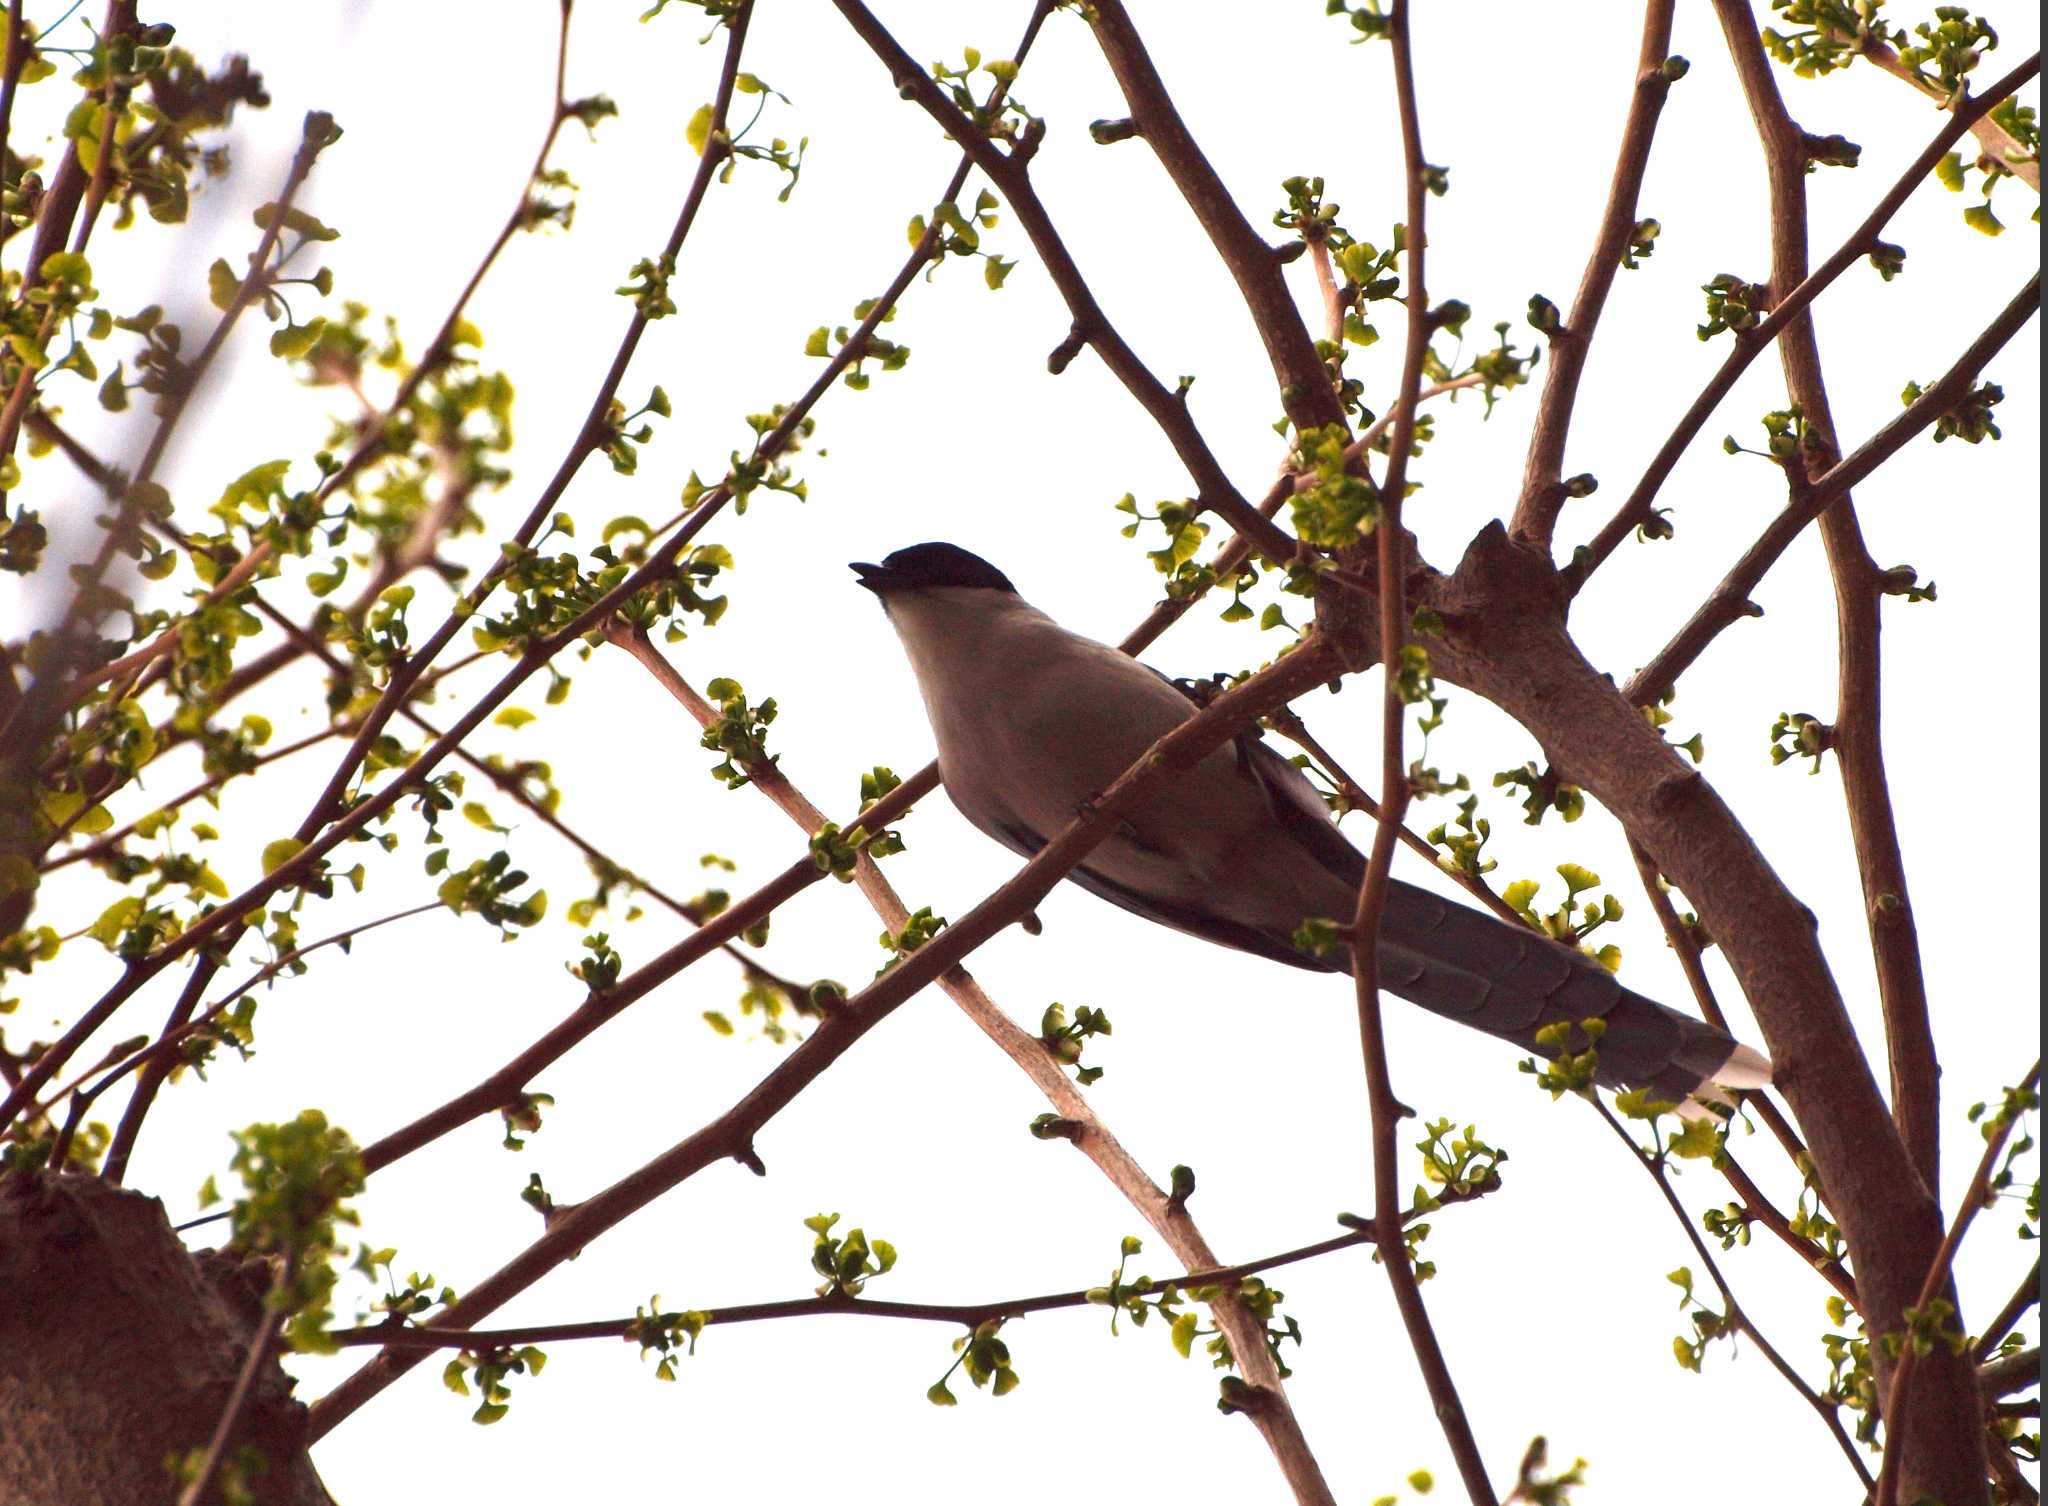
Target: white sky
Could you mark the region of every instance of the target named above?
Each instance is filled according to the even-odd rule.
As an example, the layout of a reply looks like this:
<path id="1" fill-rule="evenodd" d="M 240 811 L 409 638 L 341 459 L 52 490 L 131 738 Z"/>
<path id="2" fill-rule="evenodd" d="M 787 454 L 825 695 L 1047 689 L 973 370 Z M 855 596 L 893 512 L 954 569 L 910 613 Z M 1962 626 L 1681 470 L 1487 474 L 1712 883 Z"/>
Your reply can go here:
<path id="1" fill-rule="evenodd" d="M 921 1395 L 951 1360 L 942 1328 L 835 1320 L 712 1330 L 670 1387 L 621 1345 L 558 1345 L 502 1426 L 480 1430 L 427 1363 L 322 1443 L 315 1461 L 341 1501 L 422 1500 L 449 1488 L 781 1502 L 826 1488 L 849 1500 L 1113 1501 L 1139 1485 L 1192 1499 L 1281 1500 L 1280 1479 L 1251 1427 L 1213 1411 L 1214 1374 L 1091 1310 L 1035 1316 L 1006 1332 L 1023 1387 L 941 1412 Z M 797 785 L 838 815 L 870 764 L 917 769 L 932 747 L 892 634 L 843 566 L 925 538 L 948 538 L 995 559 L 1029 598 L 1078 630 L 1114 640 L 1153 603 L 1157 580 L 1110 505 L 1187 493 L 1169 448 L 1091 355 L 1044 374 L 1068 317 L 1008 215 L 986 243 L 1021 264 L 999 294 L 958 264 L 913 287 L 889 333 L 914 349 L 908 368 L 822 404 L 807 505 L 771 495 L 707 533 L 739 557 L 727 619 L 671 652 L 691 681 L 729 674 L 783 707 L 771 741 Z M 1435 1218 L 1427 1299 L 1497 1483 L 1536 1432 L 1592 1462 L 1587 1503 L 1704 1500 L 1765 1471 L 1777 1498 L 1847 1498 L 1834 1444 L 1750 1346 L 1715 1346 L 1700 1377 L 1672 1362 L 1683 1234 L 1590 1112 L 1534 1092 L 1510 1049 L 1393 1003 L 1387 1028 L 1399 1096 L 1512 1150 L 1499 1196 Z M 935 990 L 879 1027 L 760 1136 L 768 1178 L 716 1166 L 556 1272 L 493 1321 L 548 1322 L 807 1294 L 810 1213 L 837 1210 L 902 1251 L 874 1296 L 970 1301 L 1102 1282 L 1138 1218 L 1069 1148 L 1024 1133 L 1042 1101 Z M 2025 1070 L 2037 995 L 2037 326 L 1991 366 L 2007 393 L 2000 445 L 1916 444 L 1856 495 L 1875 557 L 1940 583 L 1937 605 L 1887 604 L 1887 737 L 1942 1056 L 1949 1207 L 1977 1151 L 1964 1109 Z M 555 6 L 212 6 L 172 18 L 201 59 L 248 51 L 277 102 L 238 124 L 235 173 L 168 274 L 154 227 L 97 238 L 98 283 L 122 305 L 200 300 L 206 261 L 242 255 L 310 107 L 345 126 L 301 201 L 335 227 L 336 296 L 363 299 L 422 346 L 515 197 L 545 119 Z M 1092 1101 L 1153 1174 L 1194 1166 L 1197 1220 L 1226 1259 L 1247 1259 L 1322 1237 L 1369 1202 L 1366 1115 L 1348 985 L 1206 946 L 1061 889 L 1036 940 L 1011 930 L 971 961 L 990 993 L 1028 1023 L 1054 998 L 1111 1014 Z M 826 5 L 763 5 L 742 64 L 791 97 L 761 128 L 812 142 L 792 201 L 759 166 L 710 195 L 673 285 L 681 313 L 650 330 L 622 395 L 663 383 L 676 406 L 630 480 L 590 464 L 568 498 L 586 543 L 612 514 L 667 515 L 688 472 L 719 475 L 749 413 L 795 397 L 815 373 L 802 341 L 888 280 L 956 157 Z M 368 936 L 263 1010 L 260 1061 L 163 1095 L 130 1177 L 183 1219 L 237 1126 L 318 1105 L 365 1143 L 471 1082 L 573 1006 L 580 864 L 552 834 L 492 801 L 555 912 L 514 949 L 443 915 Z M 1469 302 L 1475 341 L 1541 291 L 1568 308 L 1605 192 L 1637 47 L 1637 9 L 1423 6 L 1415 24 L 1425 148 L 1453 185 L 1431 208 L 1430 295 Z M 556 159 L 582 186 L 574 232 L 515 241 L 471 312 L 519 392 L 515 482 L 485 507 L 499 534 L 525 511 L 571 436 L 630 311 L 611 291 L 663 239 L 692 166 L 681 132 L 716 76 L 697 13 L 586 3 L 574 28 L 569 90 L 618 100 L 594 147 L 571 125 Z M 523 1156 L 480 1121 L 380 1175 L 361 1203 L 366 1239 L 466 1290 L 540 1231 L 516 1193 L 534 1170 L 564 1202 L 588 1195 L 717 1114 L 775 1063 L 779 1047 L 716 1038 L 698 1018 L 737 995 L 732 968 L 714 958 L 670 983 L 536 1083 L 559 1103 Z M 1081 22 L 1052 19 L 1017 88 L 1051 128 L 1033 175 L 1106 310 L 1157 374 L 1197 373 L 1192 412 L 1241 489 L 1257 495 L 1280 457 L 1269 369 L 1230 283 L 1143 143 L 1093 147 L 1085 124 L 1126 110 Z M 1652 261 L 1617 280 L 1565 460 L 1605 485 L 1566 511 L 1565 548 L 1602 523 L 1727 347 L 1694 340 L 1708 277 L 1766 272 L 1762 162 L 1711 14 L 1682 6 L 1675 45 L 1695 66 L 1671 94 L 1641 202 L 1665 227 Z M 1290 173 L 1323 173 L 1354 234 L 1384 244 L 1400 203 L 1388 60 L 1305 0 L 1257 7 L 1157 2 L 1132 7 L 1187 121 L 1252 219 L 1265 225 Z M 1838 779 L 1767 763 L 1775 714 L 1833 711 L 1832 596 L 1810 534 L 1755 593 L 1768 615 L 1732 629 L 1683 681 L 1673 731 L 1706 733 L 1706 771 L 1810 907 L 1864 1039 L 1882 1042 Z M 566 712 L 480 743 L 555 763 L 568 820 L 621 861 L 687 894 L 704 851 L 736 855 L 744 894 L 801 851 L 780 813 L 708 779 L 695 728 L 634 666 L 609 653 L 581 668 Z M 2038 262 L 2024 186 L 2004 185 L 2000 241 L 1964 228 L 1960 200 L 1929 184 L 1886 232 L 1911 252 L 1901 280 L 1854 268 L 1815 308 L 1842 439 L 1852 445 L 1896 413 L 1903 383 L 1941 373 Z M 1340 1499 L 1371 1500 L 1420 1466 L 1456 1483 L 1380 1271 L 1356 1250 L 1275 1277 L 1306 1333 L 1289 1394 Z M 1578 641 L 1619 678 L 1660 647 L 1783 500 L 1776 470 L 1717 447 L 1785 400 L 1773 359 L 1758 361 L 1666 486 L 1677 540 L 1622 549 L 1576 606 Z M 332 393 L 281 394 L 254 322 L 165 477 L 190 517 L 251 464 L 290 455 L 306 485 Z M 1818 261 L 1940 126 L 1905 86 L 1862 66 L 1816 85 L 1779 75 L 1801 125 L 1861 142 L 1864 166 L 1810 178 Z M 1534 395 L 1442 408 L 1409 516 L 1438 566 L 1513 499 Z M 1585 863 L 1627 904 L 1624 980 L 1679 1005 L 1687 999 L 1610 820 L 1529 827 L 1491 801 L 1501 881 Z M 934 798 L 887 869 L 910 905 L 959 916 L 1017 866 Z M 786 975 L 862 979 L 883 959 L 857 892 L 821 884 L 778 915 L 767 960 Z M 1825 1287 L 1765 1234 L 1724 1262 L 1745 1307 L 1817 1386 Z M 1028 7 L 891 2 L 878 9 L 919 59 L 1009 53 Z M 330 748 L 280 766 L 276 792 L 232 791 L 218 866 L 238 885 L 332 767 Z M 1457 692 L 1431 761 L 1478 784 L 1537 753 L 1504 718 Z M 1172 674 L 1248 666 L 1275 647 L 1203 608 L 1147 656 Z M 31 981 L 16 1040 L 100 991 L 115 965 L 84 941 Z M 2032 1257 L 1993 1215 L 1962 1254 L 1966 1315 L 1982 1323 Z M 308 936 L 432 896 L 409 840 L 364 897 L 310 913 Z M 1374 766 L 1371 682 L 1299 709 L 1354 769 Z M 1393 312 L 1351 365 L 1384 411 L 1401 349 Z M 286 737 L 319 712 L 319 679 L 303 671 L 259 703 Z M 87 511 L 74 479 L 45 461 L 23 493 L 60 524 Z M 37 917 L 70 931 L 103 904 L 72 870 Z M 2037 45 L 2029 8 L 2005 6 L 1993 78 Z M 630 967 L 669 944 L 680 922 L 609 926 Z M 1794 1190 L 1767 1135 L 1733 1148 L 1787 1207 Z M 83 390 L 68 405 L 111 454 L 147 419 L 102 424 Z M 166 980 L 122 1014 L 120 1034 L 149 1029 L 171 1002 Z M 1694 1214 L 1733 1195 L 1692 1166 L 1679 1186 Z M 295 1363 L 312 1397 L 350 1361 Z M 182 764 L 150 774 L 158 800 L 190 783 Z M 1722 1001 L 1759 1038 L 1717 957 Z M 1133 1269 L 1176 1271 L 1156 1240 Z M 458 861 L 492 847 L 463 826 Z"/>

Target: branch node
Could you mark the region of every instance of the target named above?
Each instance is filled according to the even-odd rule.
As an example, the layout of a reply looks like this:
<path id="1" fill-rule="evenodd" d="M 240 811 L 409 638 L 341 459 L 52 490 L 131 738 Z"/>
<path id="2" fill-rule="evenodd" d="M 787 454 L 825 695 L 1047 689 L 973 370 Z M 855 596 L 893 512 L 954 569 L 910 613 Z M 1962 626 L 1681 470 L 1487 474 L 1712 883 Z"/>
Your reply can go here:
<path id="1" fill-rule="evenodd" d="M 1072 325 L 1068 334 L 1047 357 L 1047 368 L 1050 375 L 1059 376 L 1088 342 L 1088 334 L 1081 321 L 1076 320 Z"/>
<path id="2" fill-rule="evenodd" d="M 768 1169 L 749 1140 L 732 1152 L 732 1158 L 759 1177 L 765 1177 Z"/>
<path id="3" fill-rule="evenodd" d="M 1091 122 L 1088 128 L 1091 137 L 1097 145 L 1108 145 L 1142 135 L 1142 129 L 1136 120 L 1127 117 L 1112 119 L 1099 119 Z"/>
<path id="4" fill-rule="evenodd" d="M 1044 120 L 1039 117 L 1031 117 L 1027 121 L 1016 143 L 1007 155 L 1007 159 L 1011 165 L 1022 170 L 1035 155 L 1045 136 L 1046 128 Z"/>
<path id="5" fill-rule="evenodd" d="M 1225 1376 L 1220 1383 L 1218 1410 L 1226 1415 L 1236 1413 L 1254 1417 L 1268 1414 L 1274 1409 L 1275 1397 L 1269 1389 L 1243 1380 L 1235 1376 Z"/>
<path id="6" fill-rule="evenodd" d="M 1697 795 L 1704 787 L 1704 778 L 1696 768 L 1672 775 L 1658 782 L 1649 793 L 1649 805 L 1660 816 L 1668 816 L 1676 812 Z"/>
<path id="7" fill-rule="evenodd" d="M 1033 1136 L 1042 1140 L 1062 1138 L 1079 1145 L 1086 1131 L 1086 1125 L 1081 1121 L 1067 1118 L 1048 1112 L 1035 1117 L 1028 1126 Z"/>

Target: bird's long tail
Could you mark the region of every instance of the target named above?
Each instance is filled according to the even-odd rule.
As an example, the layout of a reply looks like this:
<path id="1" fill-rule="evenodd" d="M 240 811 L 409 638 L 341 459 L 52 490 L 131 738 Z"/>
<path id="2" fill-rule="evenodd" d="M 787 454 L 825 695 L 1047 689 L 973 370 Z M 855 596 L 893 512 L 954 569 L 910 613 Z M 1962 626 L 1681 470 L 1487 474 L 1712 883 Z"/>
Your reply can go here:
<path id="1" fill-rule="evenodd" d="M 1383 919 L 1378 968 L 1381 987 L 1433 1012 L 1547 1056 L 1557 1053 L 1537 1043 L 1536 1034 L 1545 1027 L 1599 1018 L 1606 1024 L 1597 1044 L 1597 1080 L 1605 1084 L 1651 1088 L 1657 1096 L 1683 1106 L 1694 1094 L 1723 1098 L 1714 1088 L 1758 1088 L 1770 1082 L 1769 1059 L 1718 1029 L 1625 988 L 1604 967 L 1525 928 L 1515 927 L 1397 880 L 1391 883 Z"/>

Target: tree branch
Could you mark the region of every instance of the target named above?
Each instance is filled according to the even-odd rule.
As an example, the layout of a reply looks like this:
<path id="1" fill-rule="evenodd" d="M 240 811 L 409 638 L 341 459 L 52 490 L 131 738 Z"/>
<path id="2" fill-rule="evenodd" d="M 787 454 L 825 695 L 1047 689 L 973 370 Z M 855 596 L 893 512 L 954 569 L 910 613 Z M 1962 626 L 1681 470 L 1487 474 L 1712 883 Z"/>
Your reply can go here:
<path id="1" fill-rule="evenodd" d="M 1296 428 L 1304 430 L 1345 423 L 1345 413 L 1284 277 L 1280 255 L 1251 227 L 1187 128 L 1120 0 L 1096 0 L 1084 11 L 1139 130 L 1186 201 L 1239 290 L 1263 342 L 1279 386 L 1282 404 Z"/>
<path id="2" fill-rule="evenodd" d="M 1096 1304 L 1100 1287 L 968 1304 L 917 1303 L 849 1296 L 840 1288 L 822 1296 L 752 1304 L 734 1304 L 699 1310 L 706 1327 L 814 1316 L 856 1316 L 958 1324 L 972 1329 L 983 1322 Z M 458 1348 L 469 1351 L 591 1339 L 631 1339 L 644 1320 L 638 1316 L 495 1330 L 456 1330 L 430 1323 L 421 1325 L 387 1323 L 331 1332 L 325 1337 L 344 1348 L 371 1345 L 411 1349 Z M 1371 1242 L 1371 1230 L 1358 1230 L 1236 1265 L 1190 1270 L 1187 1274 L 1155 1281 L 1151 1290 L 1162 1293 L 1238 1282 L 1244 1278 Z M 1407 1221 L 1422 1216 L 1419 1210 L 1403 1216 Z M 1471 1201 L 1484 1190 L 1469 1197 L 1441 1201 Z"/>
<path id="3" fill-rule="evenodd" d="M 1121 1146 L 1037 1037 L 1017 1025 L 963 969 L 940 975 L 937 985 L 1045 1092 L 1059 1118 L 1076 1128 L 1071 1138 L 1183 1260 L 1193 1265 L 1215 1265 L 1215 1256 L 1183 1205 L 1175 1203 Z M 1261 1323 L 1231 1293 L 1223 1293 L 1211 1307 L 1248 1384 L 1263 1394 L 1264 1404 L 1247 1412 L 1271 1448 L 1298 1502 L 1335 1501 L 1289 1403 Z M 632 657 L 703 727 L 716 721 L 720 713 L 682 678 L 639 629 L 619 626 L 610 640 Z M 824 825 L 823 814 L 772 764 L 750 763 L 751 783 L 813 837 Z M 900 933 L 911 918 L 908 909 L 873 860 L 862 853 L 852 877 L 891 933 Z"/>
<path id="4" fill-rule="evenodd" d="M 1073 333 L 1061 353 L 1069 358 L 1083 344 L 1091 346 L 1162 431 L 1197 486 L 1199 506 L 1222 516 L 1233 528 L 1254 540 L 1261 555 L 1282 566 L 1295 557 L 1295 540 L 1254 510 L 1229 480 L 1193 422 L 1183 401 L 1155 378 L 1105 317 L 1029 181 L 1026 152 L 1005 153 L 960 113 L 859 0 L 833 0 L 836 6 L 887 69 L 898 90 L 926 110 L 1007 199 L 1073 316 Z"/>
<path id="5" fill-rule="evenodd" d="M 1393 1094 L 1382 1023 L 1378 979 L 1378 946 L 1393 853 L 1411 793 L 1403 747 L 1407 703 L 1403 696 L 1405 609 L 1400 518 L 1431 321 L 1426 288 L 1425 170 L 1413 71 L 1410 19 L 1413 0 L 1399 0 L 1390 15 L 1389 30 L 1405 170 L 1406 341 L 1386 476 L 1375 526 L 1380 645 L 1383 666 L 1381 804 L 1351 935 L 1354 980 L 1370 1117 L 1377 1248 L 1438 1420 L 1473 1506 L 1494 1506 L 1495 1497 L 1467 1417 L 1427 1312 L 1398 1218 L 1397 1122 L 1411 1113 Z"/>
<path id="6" fill-rule="evenodd" d="M 787 1104 L 893 1010 L 984 942 L 1030 912 L 1059 880 L 1114 831 L 1127 811 L 1277 705 L 1324 683 L 1335 668 L 1334 656 L 1313 636 L 1293 652 L 1239 684 L 1153 745 L 1089 810 L 1076 818 L 997 891 L 845 1003 L 738 1103 L 686 1139 L 603 1191 L 559 1214 L 543 1236 L 448 1310 L 446 1321 L 465 1326 L 488 1314 L 631 1214 L 717 1160 L 735 1156 L 758 1166 L 752 1139 Z M 386 1351 L 314 1405 L 310 1436 L 321 1437 L 410 1367 L 414 1360 Z"/>
<path id="7" fill-rule="evenodd" d="M 1569 318 L 1550 338 L 1551 362 L 1539 403 L 1519 497 L 1509 528 L 1513 536 L 1548 555 L 1557 519 L 1566 498 L 1560 475 L 1579 382 L 1606 299 L 1637 224 L 1638 199 L 1658 120 L 1673 79 L 1666 71 L 1675 0 L 1647 0 L 1634 84 L 1605 210 Z"/>
<path id="8" fill-rule="evenodd" d="M 1986 1360 L 1999 1343 L 2027 1311 L 2040 1302 L 2041 1261 L 2037 1255 L 2032 1267 L 1995 1318 L 1984 1329 L 1977 1342 L 1975 1354 L 1980 1363 Z"/>
<path id="9" fill-rule="evenodd" d="M 1705 972 L 1701 949 L 1690 930 L 1681 921 L 1663 888 L 1656 864 L 1632 836 L 1628 842 L 1648 902 L 1662 929 L 1667 943 L 1677 957 L 1704 1018 L 1725 1033 L 1733 1034 Z M 1841 1264 L 1811 1240 L 1795 1232 L 1788 1221 L 1725 1151 L 1715 1165 L 1744 1200 L 1745 1210 L 1785 1242 L 1808 1267 L 1818 1272 L 1852 1308 L 1862 1311 L 1853 1280 Z M 1760 1090 L 1737 1095 L 1744 1105 L 1766 1112 L 1767 1120 L 1794 1166 L 1811 1162 L 1768 1097 Z"/>
<path id="10" fill-rule="evenodd" d="M 1598 1097 L 1588 1093 L 1588 1101 L 1650 1175 L 1722 1297 L 1728 1320 L 1755 1343 L 1768 1362 L 1820 1417 L 1868 1493 L 1874 1481 L 1839 1422 L 1836 1411 L 1813 1390 L 1766 1339 L 1734 1297 L 1733 1292 L 1671 1185 L 1661 1157 L 1644 1151 Z"/>
<path id="11" fill-rule="evenodd" d="M 2039 192 L 2039 161 L 2037 153 L 2029 153 L 2001 124 L 1985 115 L 1973 121 L 1970 130 L 1977 138 L 1985 155 L 1999 162 L 2029 187 Z M 1904 64 L 1895 49 L 1875 36 L 1865 35 L 1859 50 L 1873 65 L 1910 85 L 1945 108 L 1949 105 L 1947 92 L 1937 83 Z M 1842 36 L 1830 26 L 1831 35 Z"/>
<path id="12" fill-rule="evenodd" d="M 1749 594 L 1794 540 L 1838 496 L 1850 490 L 1965 397 L 1983 367 L 2040 309 L 2038 271 L 1941 378 L 1854 452 L 1798 491 L 1678 633 L 1629 681 L 1623 692 L 1634 705 L 1651 704 L 1669 694 L 1678 678 L 1728 625 L 1750 614 Z"/>
<path id="13" fill-rule="evenodd" d="M 2039 74 L 2038 52 L 1957 113 L 1828 260 L 1779 298 L 1771 313 L 1752 330 L 1736 332 L 1730 354 L 1669 435 L 1624 504 L 1561 572 L 1565 592 L 1574 595 L 1629 534 L 1651 518 L 1655 497 L 1677 461 L 1753 359 L 1849 266 L 1872 250 L 1884 226 L 1971 124 Z"/>

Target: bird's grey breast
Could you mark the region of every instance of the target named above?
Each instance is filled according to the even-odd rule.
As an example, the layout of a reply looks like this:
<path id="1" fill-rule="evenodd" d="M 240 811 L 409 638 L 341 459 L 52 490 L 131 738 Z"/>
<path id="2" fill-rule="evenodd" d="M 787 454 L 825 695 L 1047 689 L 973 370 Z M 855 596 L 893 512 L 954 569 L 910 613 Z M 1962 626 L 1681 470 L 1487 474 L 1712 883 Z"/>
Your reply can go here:
<path id="1" fill-rule="evenodd" d="M 961 695 L 957 682 L 921 680 L 938 748 L 941 771 L 950 796 L 971 823 L 1020 851 L 1049 838 L 1070 822 L 1081 804 L 1098 796 L 1157 739 L 1192 714 L 1193 708 L 1179 692 L 1124 654 L 1073 634 L 1034 613 L 1035 621 L 1022 618 L 958 670 L 973 682 L 973 692 Z"/>

